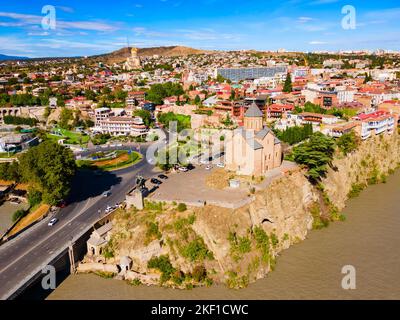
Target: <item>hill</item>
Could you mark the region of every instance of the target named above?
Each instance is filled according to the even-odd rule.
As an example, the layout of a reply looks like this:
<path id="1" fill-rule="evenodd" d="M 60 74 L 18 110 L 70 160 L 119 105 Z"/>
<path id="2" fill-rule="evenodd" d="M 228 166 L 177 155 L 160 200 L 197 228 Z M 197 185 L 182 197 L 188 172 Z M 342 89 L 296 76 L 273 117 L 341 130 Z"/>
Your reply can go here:
<path id="1" fill-rule="evenodd" d="M 17 60 L 26 60 L 31 59 L 27 57 L 11 56 L 0 54 L 0 61 L 4 61 Z"/>
<path id="2" fill-rule="evenodd" d="M 164 46 L 162 47 L 140 48 L 138 50 L 138 55 L 141 57 L 147 57 L 155 55 L 166 57 L 181 56 L 185 56 L 195 54 L 202 54 L 211 52 L 187 47 L 181 46 Z M 125 61 L 128 56 L 130 56 L 130 47 L 126 47 L 107 54 L 105 54 L 91 57 L 97 60 L 102 60 L 108 63 L 119 63 Z"/>

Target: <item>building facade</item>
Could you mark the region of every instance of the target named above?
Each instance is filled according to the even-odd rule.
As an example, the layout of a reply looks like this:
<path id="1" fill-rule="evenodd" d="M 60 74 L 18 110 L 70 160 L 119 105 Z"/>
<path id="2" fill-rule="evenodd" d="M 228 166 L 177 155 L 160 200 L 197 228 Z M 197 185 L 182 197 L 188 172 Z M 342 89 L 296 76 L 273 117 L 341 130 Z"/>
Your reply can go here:
<path id="1" fill-rule="evenodd" d="M 226 143 L 225 160 L 226 168 L 242 175 L 259 176 L 266 174 L 268 171 L 280 166 L 282 161 L 282 147 L 280 142 L 269 128 L 263 125 L 263 114 L 256 104 L 252 104 L 246 112 L 244 118 L 244 126 L 232 131 L 231 136 L 227 137 Z"/>

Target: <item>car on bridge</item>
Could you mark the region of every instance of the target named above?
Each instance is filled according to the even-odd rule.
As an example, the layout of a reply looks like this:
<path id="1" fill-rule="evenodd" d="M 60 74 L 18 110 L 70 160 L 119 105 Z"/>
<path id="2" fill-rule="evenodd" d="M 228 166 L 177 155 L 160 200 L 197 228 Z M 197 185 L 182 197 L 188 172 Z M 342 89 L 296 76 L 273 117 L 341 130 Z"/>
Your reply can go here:
<path id="1" fill-rule="evenodd" d="M 111 192 L 110 191 L 107 191 L 103 192 L 102 196 L 105 197 L 107 197 L 111 195 Z"/>
<path id="2" fill-rule="evenodd" d="M 58 221 L 58 219 L 57 218 L 53 218 L 49 221 L 48 226 L 54 226 Z"/>

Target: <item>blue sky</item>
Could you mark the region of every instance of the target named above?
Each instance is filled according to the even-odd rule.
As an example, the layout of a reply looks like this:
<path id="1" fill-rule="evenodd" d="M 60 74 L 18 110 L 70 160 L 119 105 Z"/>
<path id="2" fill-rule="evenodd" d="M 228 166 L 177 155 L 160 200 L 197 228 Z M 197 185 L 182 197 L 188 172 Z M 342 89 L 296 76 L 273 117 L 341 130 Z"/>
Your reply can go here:
<path id="1" fill-rule="evenodd" d="M 281 49 L 306 51 L 325 50 L 377 49 L 400 50 L 400 4 L 398 0 L 369 1 L 365 0 L 288 0 L 284 1 L 270 0 L 139 0 L 96 0 L 44 0 L 9 1 L 1 0 L 0 11 L 0 54 L 21 55 L 32 57 L 90 55 L 108 52 L 126 46 L 127 42 L 138 47 L 181 45 L 210 50 L 217 49 L 227 50 L 242 49 L 274 50 Z M 56 30 L 43 30 L 41 23 L 43 16 L 41 8 L 47 4 L 56 7 Z M 352 5 L 356 10 L 356 28 L 351 30 L 343 30 L 341 23 L 344 16 L 341 11 L 344 5 Z"/>

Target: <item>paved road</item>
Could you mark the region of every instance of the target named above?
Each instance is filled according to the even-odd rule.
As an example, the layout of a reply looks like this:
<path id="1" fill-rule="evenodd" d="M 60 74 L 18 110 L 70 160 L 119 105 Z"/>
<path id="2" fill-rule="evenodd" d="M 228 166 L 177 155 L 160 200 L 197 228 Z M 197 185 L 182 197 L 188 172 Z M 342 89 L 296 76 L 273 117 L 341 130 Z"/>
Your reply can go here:
<path id="1" fill-rule="evenodd" d="M 93 224 L 100 216 L 99 209 L 103 214 L 107 205 L 113 205 L 124 200 L 126 193 L 135 185 L 135 176 L 139 174 L 147 177 L 153 176 L 152 167 L 145 159 L 134 166 L 114 172 L 105 172 L 100 177 L 89 171 L 80 171 L 74 179 L 72 192 L 68 201 L 69 205 L 65 208 L 60 210 L 56 215 L 60 222 L 50 228 L 47 224 L 52 217 L 47 218 L 4 245 L 0 246 L 0 299 L 4 299 L 4 295 L 17 283 L 26 277 L 35 269 L 41 267 L 45 259 L 61 248 L 65 247 L 71 240 L 73 236 L 77 235 L 88 226 Z M 112 194 L 108 197 L 102 196 L 102 192 L 110 190 Z M 141 151 L 145 154 L 147 147 L 143 147 Z"/>

